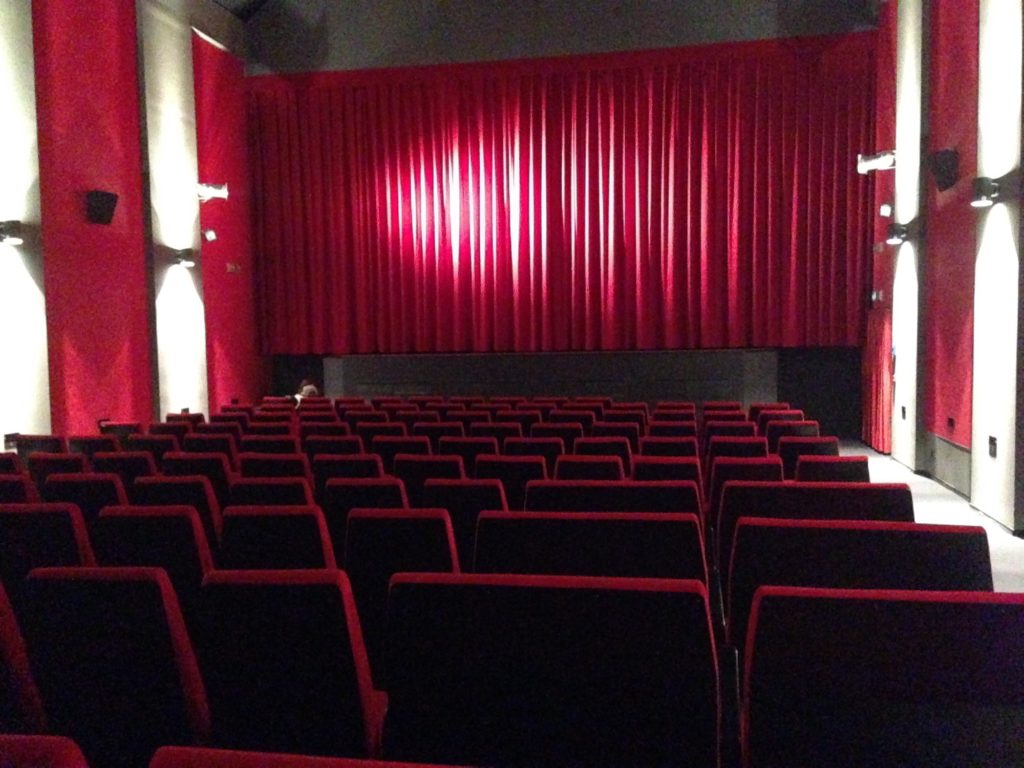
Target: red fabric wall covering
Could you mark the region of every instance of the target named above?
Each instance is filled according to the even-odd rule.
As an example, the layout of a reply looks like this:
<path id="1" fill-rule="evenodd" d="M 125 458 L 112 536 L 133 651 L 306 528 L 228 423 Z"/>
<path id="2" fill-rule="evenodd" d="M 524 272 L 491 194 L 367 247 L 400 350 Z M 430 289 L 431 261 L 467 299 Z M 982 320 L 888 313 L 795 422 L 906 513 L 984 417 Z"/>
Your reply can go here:
<path id="1" fill-rule="evenodd" d="M 216 242 L 202 242 L 203 289 L 206 321 L 209 400 L 212 413 L 236 397 L 242 402 L 255 402 L 263 395 L 266 385 L 266 368 L 258 349 L 252 245 L 252 202 L 248 146 L 246 98 L 244 64 L 240 59 L 193 34 L 193 47 L 199 180 L 208 183 L 228 183 L 229 200 L 210 200 L 200 205 L 200 224 L 202 230 L 213 229 L 217 235 Z"/>
<path id="2" fill-rule="evenodd" d="M 931 39 L 929 113 L 928 151 L 953 148 L 959 152 L 960 179 L 953 188 L 940 193 L 930 178 L 925 199 L 927 235 L 924 277 L 925 299 L 923 304 L 925 335 L 923 350 L 924 379 L 920 388 L 925 429 L 966 448 L 971 446 L 974 272 L 977 214 L 970 206 L 972 181 L 976 173 L 977 137 L 979 7 L 976 3 L 934 0 L 930 8 Z M 954 428 L 948 427 L 948 418 L 954 419 Z"/>
<path id="3" fill-rule="evenodd" d="M 86 4 L 75 0 L 50 0 L 32 3 L 39 142 L 42 235 L 49 355 L 52 426 L 54 433 L 83 433 L 95 430 L 97 418 L 148 422 L 154 415 L 149 277 L 145 258 L 135 3 L 131 0 L 98 0 Z M 120 197 L 111 226 L 86 223 L 84 191 L 94 189 L 114 192 Z"/>
<path id="4" fill-rule="evenodd" d="M 862 344 L 869 265 L 871 183 L 854 172 L 853 157 L 874 141 L 874 34 L 843 37 L 747 43 L 639 54 L 257 79 L 251 85 L 257 244 L 261 259 L 265 352 L 298 354 L 439 351 L 648 349 Z"/>
<path id="5" fill-rule="evenodd" d="M 892 338 L 892 293 L 894 274 L 893 251 L 884 244 L 888 225 L 892 220 L 876 215 L 882 203 L 894 203 L 894 174 L 890 171 L 872 173 L 875 185 L 873 216 L 874 256 L 872 291 L 882 298 L 872 303 L 867 315 L 867 327 L 863 355 L 863 441 L 882 454 L 891 452 L 891 428 L 893 393 Z M 877 65 L 875 138 L 873 147 L 865 152 L 881 151 L 895 148 L 897 3 L 895 0 L 881 5 L 881 16 L 877 33 Z"/>

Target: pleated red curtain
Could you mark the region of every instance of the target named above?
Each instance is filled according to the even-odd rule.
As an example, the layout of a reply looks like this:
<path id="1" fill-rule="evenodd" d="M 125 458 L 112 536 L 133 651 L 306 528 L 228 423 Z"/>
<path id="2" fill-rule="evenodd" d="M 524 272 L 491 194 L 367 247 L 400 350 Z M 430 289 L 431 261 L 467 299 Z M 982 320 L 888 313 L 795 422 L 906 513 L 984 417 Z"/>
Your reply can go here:
<path id="1" fill-rule="evenodd" d="M 870 284 L 870 183 L 854 172 L 855 155 L 873 145 L 874 35 L 865 34 L 581 58 L 253 79 L 250 94 L 258 252 L 265 324 L 264 352 L 333 354 L 385 352 L 603 350 L 860 344 L 863 340 L 866 294 Z"/>

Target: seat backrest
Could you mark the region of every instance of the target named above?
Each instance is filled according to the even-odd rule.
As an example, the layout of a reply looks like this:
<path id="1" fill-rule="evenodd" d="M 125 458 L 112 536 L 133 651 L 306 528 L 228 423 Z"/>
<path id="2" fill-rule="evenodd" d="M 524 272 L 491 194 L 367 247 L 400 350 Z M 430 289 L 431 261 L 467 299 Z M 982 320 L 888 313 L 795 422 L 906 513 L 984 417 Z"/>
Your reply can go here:
<path id="1" fill-rule="evenodd" d="M 650 423 L 647 433 L 647 437 L 670 437 L 674 438 L 689 437 L 696 438 L 698 434 L 696 421 L 690 420 L 675 420 L 661 419 Z"/>
<path id="2" fill-rule="evenodd" d="M 26 471 L 25 466 L 21 459 L 16 452 L 2 452 L 0 455 L 0 475 L 13 474 L 18 474 Z"/>
<path id="3" fill-rule="evenodd" d="M 603 456 L 570 454 L 558 457 L 555 470 L 555 479 L 562 480 L 624 480 L 625 476 L 621 459 L 617 456 Z"/>
<path id="4" fill-rule="evenodd" d="M 583 425 L 577 421 L 564 422 L 566 423 L 548 422 L 543 422 L 532 425 L 530 429 L 530 437 L 556 437 L 562 440 L 566 452 L 573 452 L 575 440 L 584 436 Z"/>
<path id="5" fill-rule="evenodd" d="M 130 496 L 131 504 L 149 506 L 175 506 L 182 505 L 194 507 L 201 520 L 208 542 L 215 549 L 220 543 L 222 525 L 221 508 L 208 478 L 202 475 L 191 475 L 176 477 L 157 476 L 137 478 L 133 484 Z"/>
<path id="6" fill-rule="evenodd" d="M 241 452 L 252 453 L 279 454 L 299 454 L 299 439 L 291 435 L 268 436 L 264 435 L 244 435 L 241 440 L 239 447 Z"/>
<path id="7" fill-rule="evenodd" d="M 96 452 L 113 452 L 121 449 L 119 438 L 112 434 L 104 434 L 102 435 L 81 435 L 68 437 L 68 452 L 81 454 L 91 461 Z"/>
<path id="8" fill-rule="evenodd" d="M 499 443 L 499 450 L 503 448 L 505 441 L 510 438 L 520 438 L 524 436 L 522 425 L 516 421 L 493 421 L 491 422 L 480 422 L 469 425 L 467 435 L 473 437 L 492 437 Z"/>
<path id="9" fill-rule="evenodd" d="M 185 421 L 177 422 L 161 422 L 150 424 L 147 429 L 148 435 L 173 436 L 177 441 L 179 446 L 183 446 L 183 438 L 188 434 L 192 432 L 192 423 Z"/>
<path id="10" fill-rule="evenodd" d="M 575 455 L 594 456 L 616 456 L 620 458 L 625 476 L 629 477 L 632 473 L 632 457 L 634 452 L 639 450 L 638 440 L 634 442 L 622 436 L 604 436 L 597 435 L 590 437 L 578 438 L 574 446 Z"/>
<path id="11" fill-rule="evenodd" d="M 89 768 L 87 761 L 78 746 L 73 740 L 60 736 L 38 735 L 28 735 L 9 733 L 0 733 L 0 756 L 8 768 L 38 768 L 43 765 L 49 768 Z"/>
<path id="12" fill-rule="evenodd" d="M 201 475 L 208 479 L 219 504 L 223 507 L 228 503 L 231 480 L 234 474 L 226 455 L 219 452 L 169 452 L 164 455 L 162 466 L 164 475 L 170 477 Z"/>
<path id="13" fill-rule="evenodd" d="M 716 765 L 719 715 L 715 653 L 704 586 L 698 581 L 550 576 L 398 574 L 391 581 L 385 656 L 389 706 L 384 733 L 384 756 L 389 759 L 410 759 L 471 764 L 536 765 Z"/>
<path id="14" fill-rule="evenodd" d="M 336 553 L 343 551 L 349 512 L 355 508 L 410 508 L 403 481 L 398 478 L 387 476 L 372 478 L 334 478 L 327 481 L 321 507 L 325 517 L 333 546 Z"/>
<path id="15" fill-rule="evenodd" d="M 223 513 L 223 532 L 218 564 L 223 570 L 250 570 L 337 568 L 335 554 L 322 512 L 318 506 L 228 506 Z"/>
<path id="16" fill-rule="evenodd" d="M 399 509 L 364 509 L 354 509 L 350 514 L 343 543 L 344 568 L 350 580 L 358 608 L 366 646 L 377 687 L 382 687 L 383 658 L 381 645 L 384 631 L 389 581 L 396 572 L 460 572 L 460 559 L 447 510 L 437 508 Z"/>
<path id="17" fill-rule="evenodd" d="M 259 453 L 241 452 L 239 456 L 239 462 L 240 474 L 245 477 L 296 477 L 303 478 L 312 483 L 312 475 L 308 457 L 302 453 Z"/>
<path id="18" fill-rule="evenodd" d="M 347 436 L 333 435 L 319 435 L 313 434 L 304 440 L 303 447 L 312 464 L 318 455 L 325 454 L 337 455 L 358 454 L 365 453 L 365 448 L 361 437 L 354 435 Z"/>
<path id="19" fill-rule="evenodd" d="M 774 420 L 766 423 L 764 434 L 768 441 L 769 453 L 778 453 L 779 442 L 781 438 L 788 436 L 805 437 L 815 437 L 820 435 L 820 427 L 818 422 L 813 420 Z"/>
<path id="20" fill-rule="evenodd" d="M 157 466 L 152 453 L 145 451 L 133 451 L 97 452 L 92 456 L 91 463 L 94 471 L 114 473 L 119 475 L 125 488 L 128 489 L 137 477 L 155 475 L 157 471 Z"/>
<path id="21" fill-rule="evenodd" d="M 286 477 L 270 477 L 248 478 L 239 477 L 231 480 L 229 497 L 231 506 L 256 505 L 272 505 L 303 506 L 314 504 L 313 493 L 306 478 Z"/>
<path id="22" fill-rule="evenodd" d="M 986 531 L 981 527 L 866 521 L 741 518 L 737 526 L 729 569 L 723 569 L 729 642 L 742 650 L 746 637 L 747 622 L 754 593 L 762 585 L 775 585 L 861 589 L 903 589 L 949 591 L 993 591 L 993 579 Z"/>
<path id="23" fill-rule="evenodd" d="M 765 457 L 769 455 L 766 438 L 756 437 L 714 436 L 709 441 L 704 458 L 704 472 L 707 480 L 710 475 L 710 471 L 716 459 L 722 457 Z"/>
<path id="24" fill-rule="evenodd" d="M 123 439 L 122 446 L 125 451 L 144 451 L 151 454 L 157 467 L 161 464 L 163 456 L 168 452 L 179 450 L 180 446 L 178 438 L 174 435 L 147 434 L 145 435 L 130 435 Z"/>
<path id="25" fill-rule="evenodd" d="M 304 450 L 308 450 L 306 443 L 307 438 L 314 436 L 333 436 L 338 437 L 351 435 L 351 431 L 348 424 L 340 421 L 334 422 L 306 422 L 300 421 L 298 430 L 298 434 L 303 446 Z"/>
<path id="26" fill-rule="evenodd" d="M 700 492 L 695 483 L 687 481 L 647 481 L 535 480 L 528 482 L 525 509 L 529 511 L 645 512 L 688 512 L 700 515 L 701 510 Z"/>
<path id="27" fill-rule="evenodd" d="M 372 693 L 369 669 L 356 608 L 345 572 L 337 570 L 300 570 L 296 571 L 217 571 L 206 578 L 201 595 L 196 644 L 209 694 L 215 744 L 226 748 L 263 750 L 272 752 L 366 756 L 372 755 Z"/>
<path id="28" fill-rule="evenodd" d="M 65 473 L 81 473 L 89 471 L 88 459 L 84 454 L 64 452 L 54 453 L 39 451 L 35 451 L 27 457 L 26 463 L 31 477 L 37 488 L 41 488 L 51 474 Z"/>
<path id="29" fill-rule="evenodd" d="M 591 436 L 596 438 L 605 437 L 617 437 L 626 439 L 632 451 L 639 451 L 639 440 L 643 432 L 639 424 L 632 421 L 619 422 L 615 421 L 598 421 L 593 424 L 590 432 Z"/>
<path id="30" fill-rule="evenodd" d="M 392 474 L 403 481 L 411 507 L 423 506 L 423 493 L 424 483 L 432 478 L 466 479 L 461 457 L 456 455 L 431 455 L 399 454 L 395 458 Z"/>
<path id="31" fill-rule="evenodd" d="M 33 570 L 27 581 L 28 617 L 23 626 L 32 668 L 52 729 L 75 739 L 92 765 L 123 767 L 144 765 L 158 745 L 202 743 L 209 735 L 209 714 L 203 685 L 175 593 L 165 571 L 155 568 L 46 568 Z"/>
<path id="32" fill-rule="evenodd" d="M 0 503 L 0 582 L 6 585 L 12 602 L 19 604 L 25 578 L 32 569 L 40 567 L 63 566 L 92 566 L 96 564 L 94 553 L 84 520 L 76 505 L 69 503 L 37 503 Z"/>
<path id="33" fill-rule="evenodd" d="M 314 481 L 314 495 L 318 502 L 323 502 L 327 481 L 336 478 L 368 478 L 383 477 L 385 473 L 383 464 L 379 454 L 322 454 L 313 459 L 312 466 Z"/>
<path id="34" fill-rule="evenodd" d="M 775 402 L 766 402 L 752 403 L 748 409 L 748 420 L 757 423 L 759 415 L 763 411 L 770 410 L 774 411 L 783 410 L 788 410 L 792 407 L 789 402 L 781 401 Z"/>
<path id="35" fill-rule="evenodd" d="M 49 475 L 42 487 L 42 496 L 46 501 L 76 503 L 88 527 L 98 516 L 104 506 L 128 504 L 128 498 L 119 475 L 112 473 L 83 473 L 59 473 Z"/>
<path id="36" fill-rule="evenodd" d="M 707 579 L 703 541 L 698 518 L 692 514 L 655 513 L 505 512 L 488 511 L 480 514 L 477 523 L 474 572 L 696 579 L 706 583 Z"/>
<path id="37" fill-rule="evenodd" d="M 192 506 L 129 506 L 106 507 L 93 525 L 92 531 L 98 564 L 102 566 L 142 566 L 163 568 L 167 573 L 178 597 L 186 620 L 192 616 L 203 578 L 213 570 L 214 564 L 208 540 L 198 513 Z"/>
<path id="38" fill-rule="evenodd" d="M 395 456 L 399 454 L 411 454 L 428 455 L 432 453 L 430 441 L 426 436 L 420 435 L 395 436 L 389 435 L 381 435 L 373 438 L 370 444 L 370 451 L 380 456 L 384 471 L 389 474 L 393 472 Z"/>
<path id="39" fill-rule="evenodd" d="M 36 486 L 27 472 L 12 474 L 0 474 L 0 503 L 31 503 L 40 501 L 40 495 Z"/>
<path id="40" fill-rule="evenodd" d="M 713 465 L 709 467 L 710 479 L 708 485 L 707 502 L 708 521 L 717 521 L 722 489 L 726 482 L 743 480 L 762 481 L 780 481 L 784 480 L 782 463 L 778 456 L 748 457 L 731 457 L 726 456 L 716 458 Z"/>
<path id="41" fill-rule="evenodd" d="M 845 482 L 870 482 L 869 460 L 867 456 L 834 456 L 802 455 L 797 458 L 795 479 L 799 481 L 811 482 L 822 481 Z"/>
<path id="42" fill-rule="evenodd" d="M 767 434 L 767 426 L 770 421 L 801 421 L 805 420 L 805 415 L 803 410 L 790 408 L 788 409 L 764 409 L 759 412 L 757 420 L 757 434 L 764 436 Z"/>
<path id="43" fill-rule="evenodd" d="M 424 485 L 422 502 L 425 507 L 447 509 L 453 530 L 461 563 L 466 571 L 472 566 L 474 539 L 478 515 L 485 510 L 507 510 L 508 506 L 502 482 L 497 479 L 453 479 L 431 478 Z"/>
<path id="44" fill-rule="evenodd" d="M 504 445 L 504 455 L 513 456 L 539 456 L 544 457 L 547 476 L 553 476 L 557 457 L 565 453 L 565 443 L 560 437 L 526 437 L 524 438 L 508 438 Z"/>
<path id="45" fill-rule="evenodd" d="M 237 461 L 238 447 L 234 436 L 229 434 L 205 434 L 192 432 L 181 438 L 181 444 L 182 452 L 201 453 L 199 454 L 219 453 L 224 455 L 231 470 L 236 470 L 238 465 Z"/>
<path id="46" fill-rule="evenodd" d="M 464 426 L 461 422 L 455 421 L 432 422 L 423 422 L 415 424 L 412 429 L 412 434 L 418 436 L 427 436 L 431 444 L 431 449 L 433 453 L 440 453 L 440 439 L 445 436 L 460 437 L 466 436 Z"/>
<path id="47" fill-rule="evenodd" d="M 476 479 L 499 479 L 502 483 L 509 509 L 519 510 L 524 508 L 528 482 L 547 478 L 547 463 L 544 456 L 536 455 L 482 455 L 477 457 L 476 468 Z"/>
<path id="48" fill-rule="evenodd" d="M 32 454 L 37 452 L 52 453 L 66 453 L 68 449 L 66 441 L 63 437 L 52 435 L 30 434 L 19 434 L 15 439 L 16 452 L 23 462 Z"/>
<path id="49" fill-rule="evenodd" d="M 652 435 L 640 439 L 640 454 L 648 456 L 671 456 L 694 457 L 700 456 L 696 436 L 655 436 L 652 429 Z"/>
<path id="50" fill-rule="evenodd" d="M 42 733 L 47 729 L 46 718 L 41 699 L 30 669 L 29 660 L 20 626 L 8 597 L 4 584 L 0 582 L 0 734 L 12 733 Z M 0 760 L 6 765 L 11 756 L 3 751 L 3 741 L 0 741 Z M 49 763 L 29 763 L 24 768 L 35 768 Z M 6 737 L 0 735 L 0 740 Z"/>
<path id="51" fill-rule="evenodd" d="M 715 527 L 717 560 L 718 567 L 724 569 L 730 558 L 736 524 L 740 517 L 848 520 L 876 520 L 894 522 L 914 522 L 913 498 L 907 484 L 855 483 L 821 483 L 754 481 L 729 481 L 723 487 L 717 523 Z"/>
<path id="52" fill-rule="evenodd" d="M 647 456 L 641 455 L 633 458 L 633 469 L 632 480 L 689 480 L 695 482 L 700 489 L 704 487 L 700 461 L 694 456 Z"/>
<path id="53" fill-rule="evenodd" d="M 778 442 L 777 451 L 783 462 L 784 470 L 788 472 L 787 480 L 795 476 L 797 463 L 802 456 L 810 456 L 814 455 L 839 457 L 839 442 L 836 436 L 781 436 Z"/>
<path id="54" fill-rule="evenodd" d="M 465 471 L 468 477 L 475 477 L 475 463 L 478 455 L 492 455 L 498 453 L 498 440 L 493 437 L 441 437 L 439 442 L 440 446 L 440 453 L 444 455 L 458 455 L 462 458 Z"/>
<path id="55" fill-rule="evenodd" d="M 1024 723 L 1024 667 L 1007 659 L 1024 659 L 1024 595 L 975 592 L 939 592 L 762 587 L 754 598 L 745 666 L 742 718 L 744 765 L 755 768 L 805 765 L 860 766 L 880 764 L 948 768 L 967 765 L 999 766 L 1020 764 Z"/>

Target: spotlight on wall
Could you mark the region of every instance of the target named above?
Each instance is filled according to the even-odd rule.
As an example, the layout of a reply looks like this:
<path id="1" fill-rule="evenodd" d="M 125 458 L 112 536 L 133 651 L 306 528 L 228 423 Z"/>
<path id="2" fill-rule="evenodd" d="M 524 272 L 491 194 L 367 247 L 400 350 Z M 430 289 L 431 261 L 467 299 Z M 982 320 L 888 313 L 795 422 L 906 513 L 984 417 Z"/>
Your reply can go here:
<path id="1" fill-rule="evenodd" d="M 228 186 L 226 183 L 220 184 L 211 184 L 199 183 L 197 186 L 197 192 L 200 202 L 207 202 L 213 199 L 218 199 L 227 200 L 229 195 Z"/>
<path id="2" fill-rule="evenodd" d="M 888 150 L 869 155 L 858 154 L 857 159 L 857 173 L 865 175 L 873 171 L 888 170 L 895 167 L 896 155 L 895 150 Z"/>
<path id="3" fill-rule="evenodd" d="M 216 241 L 218 237 L 216 231 L 212 229 L 206 229 L 201 232 L 204 241 L 208 242 L 212 242 Z"/>
<path id="4" fill-rule="evenodd" d="M 187 269 L 191 269 L 195 267 L 196 263 L 192 249 L 174 250 L 175 264 L 185 267 Z"/>
<path id="5" fill-rule="evenodd" d="M 891 218 L 893 214 L 893 205 L 890 203 L 882 203 L 879 208 L 879 215 L 884 218 Z"/>
<path id="6" fill-rule="evenodd" d="M 8 245 L 15 246 L 22 245 L 24 241 L 21 234 L 21 222 L 16 220 L 0 221 L 0 242 Z"/>
<path id="7" fill-rule="evenodd" d="M 993 179 L 986 177 L 974 178 L 973 187 L 973 194 L 971 206 L 977 208 L 985 208 L 990 207 L 1000 198 L 1000 183 Z"/>
<path id="8" fill-rule="evenodd" d="M 905 242 L 909 239 L 909 226 L 900 224 L 894 223 L 889 226 L 886 241 L 887 245 L 898 246 Z"/>

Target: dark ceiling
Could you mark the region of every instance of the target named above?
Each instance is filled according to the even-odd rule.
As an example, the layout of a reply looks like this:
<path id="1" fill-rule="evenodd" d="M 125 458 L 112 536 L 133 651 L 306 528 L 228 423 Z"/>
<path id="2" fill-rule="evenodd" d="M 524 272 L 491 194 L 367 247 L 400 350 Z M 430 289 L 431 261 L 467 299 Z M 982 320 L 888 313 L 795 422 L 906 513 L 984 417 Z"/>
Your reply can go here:
<path id="1" fill-rule="evenodd" d="M 243 21 L 247 21 L 254 15 L 266 4 L 267 0 L 215 0 L 216 3 L 235 15 Z"/>

